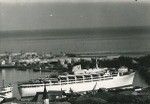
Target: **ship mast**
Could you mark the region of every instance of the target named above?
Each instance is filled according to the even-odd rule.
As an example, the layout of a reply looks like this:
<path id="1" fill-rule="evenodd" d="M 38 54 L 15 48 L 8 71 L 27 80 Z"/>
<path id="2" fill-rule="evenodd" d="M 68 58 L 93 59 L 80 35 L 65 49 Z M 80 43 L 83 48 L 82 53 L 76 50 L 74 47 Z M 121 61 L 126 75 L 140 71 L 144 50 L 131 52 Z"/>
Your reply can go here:
<path id="1" fill-rule="evenodd" d="M 97 58 L 96 59 L 96 69 L 100 68 L 98 67 Z"/>
<path id="2" fill-rule="evenodd" d="M 4 78 L 2 81 L 2 88 L 4 88 L 5 87 Z"/>
<path id="3" fill-rule="evenodd" d="M 5 70 L 2 70 L 2 87 L 4 88 L 5 87 L 5 83 L 4 82 L 6 77 L 6 73 Z"/>

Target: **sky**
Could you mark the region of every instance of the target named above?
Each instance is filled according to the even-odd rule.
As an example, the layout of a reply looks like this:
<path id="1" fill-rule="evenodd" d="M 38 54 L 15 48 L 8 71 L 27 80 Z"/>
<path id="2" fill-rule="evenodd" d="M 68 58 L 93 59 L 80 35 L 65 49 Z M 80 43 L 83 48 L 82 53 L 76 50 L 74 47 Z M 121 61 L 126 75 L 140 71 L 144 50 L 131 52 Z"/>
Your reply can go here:
<path id="1" fill-rule="evenodd" d="M 0 0 L 0 31 L 15 30 L 31 30 L 52 29 L 62 29 L 83 28 L 95 28 L 108 27 L 139 26 L 150 26 L 150 0 L 138 0 L 137 2 L 133 0 Z"/>

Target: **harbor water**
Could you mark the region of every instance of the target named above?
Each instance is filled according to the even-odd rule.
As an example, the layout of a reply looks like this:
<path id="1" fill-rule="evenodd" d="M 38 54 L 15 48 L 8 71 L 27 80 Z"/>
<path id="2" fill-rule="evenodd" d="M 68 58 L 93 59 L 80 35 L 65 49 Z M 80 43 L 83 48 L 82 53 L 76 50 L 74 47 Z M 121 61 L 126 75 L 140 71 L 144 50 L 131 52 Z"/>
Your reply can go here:
<path id="1" fill-rule="evenodd" d="M 1 70 L 0 71 L 0 86 L 2 86 L 2 82 L 3 80 L 5 81 L 5 85 L 9 85 L 10 84 L 14 87 L 13 90 L 14 97 L 20 98 L 20 95 L 18 91 L 17 82 L 30 80 L 31 79 L 35 79 L 37 78 L 46 76 L 50 74 L 50 72 L 35 72 L 31 70 L 21 71 L 22 70 L 12 69 L 3 69 Z M 134 86 L 148 87 L 146 86 L 148 86 L 145 82 L 140 76 L 138 72 L 137 72 L 134 79 Z"/>
<path id="2" fill-rule="evenodd" d="M 3 83 L 2 83 L 4 79 L 4 84 L 5 86 L 12 85 L 13 87 L 13 91 L 14 97 L 20 98 L 20 96 L 18 90 L 17 82 L 26 81 L 31 79 L 35 79 L 37 78 L 46 76 L 50 74 L 51 73 L 45 72 L 35 72 L 31 70 L 28 70 L 28 69 L 25 71 L 23 71 L 15 69 L 1 69 L 0 72 L 0 85 L 1 87 Z"/>

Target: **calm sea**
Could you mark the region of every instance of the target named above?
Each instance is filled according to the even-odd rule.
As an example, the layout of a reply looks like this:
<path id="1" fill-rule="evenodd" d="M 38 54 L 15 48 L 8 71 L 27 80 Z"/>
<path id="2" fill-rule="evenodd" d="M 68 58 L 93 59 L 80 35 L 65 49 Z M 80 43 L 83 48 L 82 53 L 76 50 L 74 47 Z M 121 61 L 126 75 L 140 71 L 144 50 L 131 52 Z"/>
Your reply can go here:
<path id="1" fill-rule="evenodd" d="M 15 52 L 26 51 L 47 52 L 59 53 L 62 52 L 119 52 L 150 52 L 150 33 L 149 29 L 143 27 L 139 27 L 133 28 L 134 27 L 130 28 L 116 28 L 110 29 L 112 28 L 106 29 L 83 29 L 65 30 L 51 31 L 47 30 L 43 31 L 38 30 L 36 31 L 20 31 L 4 32 L 0 32 L 0 53 L 8 51 Z"/>

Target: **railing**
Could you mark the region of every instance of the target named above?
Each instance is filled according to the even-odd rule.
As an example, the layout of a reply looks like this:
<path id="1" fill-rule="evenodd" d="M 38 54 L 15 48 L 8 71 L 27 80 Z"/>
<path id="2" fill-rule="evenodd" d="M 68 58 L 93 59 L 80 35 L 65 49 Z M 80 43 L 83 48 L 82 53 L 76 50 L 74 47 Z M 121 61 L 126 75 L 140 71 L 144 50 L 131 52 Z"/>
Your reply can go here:
<path id="1" fill-rule="evenodd" d="M 56 85 L 63 85 L 68 84 L 79 83 L 90 82 L 101 81 L 113 79 L 113 77 L 117 76 L 117 74 L 112 74 L 108 76 L 99 76 L 101 75 L 97 76 L 92 76 L 88 77 L 90 76 L 86 77 L 85 76 L 77 77 L 77 76 L 73 79 L 69 79 L 68 77 L 64 80 L 65 79 L 61 80 L 50 80 L 50 82 L 45 84 L 47 85 L 45 86 L 53 85 L 51 86 Z M 26 85 L 23 85 L 23 87 L 37 87 L 44 86 L 44 83 L 30 83 Z"/>
<path id="2" fill-rule="evenodd" d="M 104 76 L 106 77 L 102 76 L 103 77 L 98 76 L 100 77 L 95 77 L 91 78 L 93 77 L 83 78 L 79 78 L 66 80 L 60 80 L 60 84 L 62 85 L 67 84 L 78 83 L 91 82 L 100 81 L 113 79 L 113 77 L 111 76 Z"/>

